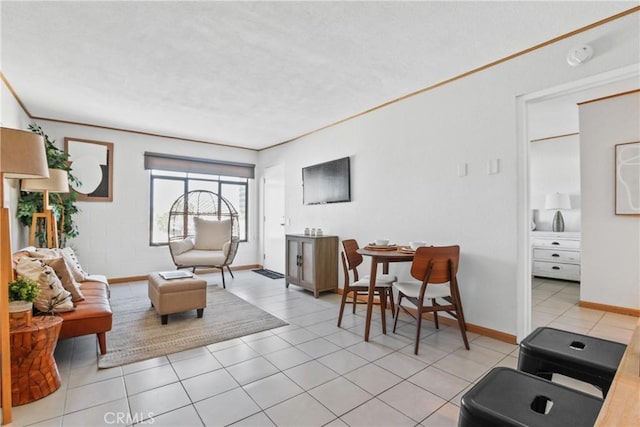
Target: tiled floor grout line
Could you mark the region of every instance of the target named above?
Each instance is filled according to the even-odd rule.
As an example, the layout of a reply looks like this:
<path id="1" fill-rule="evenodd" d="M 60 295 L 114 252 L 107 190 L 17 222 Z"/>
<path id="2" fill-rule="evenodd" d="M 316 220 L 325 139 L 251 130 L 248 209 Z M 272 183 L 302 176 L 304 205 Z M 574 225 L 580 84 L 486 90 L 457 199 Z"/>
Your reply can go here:
<path id="1" fill-rule="evenodd" d="M 424 322 L 419 355 L 413 355 L 412 319 L 406 317 L 399 319 L 398 336 L 392 333 L 393 318 L 387 314 L 387 336 L 381 335 L 380 314 L 374 314 L 370 344 L 359 342 L 349 335 L 362 337 L 364 327 L 364 306 L 359 306 L 354 315 L 346 308 L 343 328 L 335 327 L 339 299 L 329 293 L 316 300 L 306 292 L 293 289 L 285 290 L 282 280 L 275 282 L 256 280 L 251 273 L 239 273 L 226 290 L 248 300 L 252 304 L 286 321 L 290 325 L 240 338 L 228 347 L 203 346 L 203 351 L 185 352 L 186 357 L 174 356 L 134 370 L 120 369 L 114 377 L 92 377 L 88 350 L 93 341 L 86 337 L 76 338 L 57 355 L 64 364 L 64 386 L 60 415 L 41 413 L 46 425 L 62 425 L 66 417 L 83 415 L 100 406 L 109 407 L 124 399 L 130 414 L 135 410 L 131 398 L 146 393 L 160 393 L 161 388 L 178 384 L 188 403 L 170 408 L 157 417 L 169 417 L 176 412 L 193 414 L 204 426 L 212 415 L 201 410 L 228 393 L 241 392 L 256 408 L 231 422 L 242 423 L 261 419 L 277 425 L 282 409 L 293 399 L 310 399 L 327 415 L 332 414 L 333 419 L 322 424 L 344 425 L 352 413 L 367 417 L 367 412 L 392 414 L 401 413 L 416 426 L 428 425 L 431 418 L 456 424 L 452 411 L 459 406 L 459 396 L 495 366 L 512 366 L 517 360 L 517 347 L 500 346 L 500 350 L 490 345 L 499 343 L 475 333 L 469 337 L 472 353 L 475 348 L 478 354 L 467 357 L 458 352 L 464 348 L 458 330 L 442 324 L 440 331 L 433 329 L 432 322 Z M 570 283 L 536 279 L 532 288 L 532 317 L 539 313 L 548 324 L 560 323 L 576 310 L 578 297 L 575 285 Z M 123 384 L 124 396 L 92 405 L 66 413 L 68 392 L 81 393 L 84 387 L 118 378 Z M 382 398 L 404 384 L 409 384 L 434 399 L 428 412 L 404 413 Z M 325 394 L 335 380 L 344 381 L 364 393 L 365 399 L 342 408 L 339 416 Z M 575 328 L 588 329 L 578 325 L 590 324 L 589 331 L 625 329 L 626 323 L 617 318 L 606 319 L 603 311 L 593 323 L 589 323 L 598 311 L 586 309 L 583 316 L 576 314 Z M 198 382 L 193 380 L 220 370 L 234 383 L 233 387 L 209 390 L 212 394 L 196 391 L 194 398 L 189 392 Z M 113 286 L 112 301 L 133 297 L 146 298 L 145 281 Z M 191 370 L 178 369 L 179 362 L 209 355 L 221 367 L 191 375 Z M 138 383 L 139 391 L 130 395 L 131 387 L 146 370 L 150 376 L 160 371 L 152 371 L 168 364 L 176 380 L 162 379 L 148 389 L 149 382 Z M 259 387 L 283 381 L 296 387 L 286 394 L 265 399 Z M 459 385 L 443 394 L 440 388 L 450 386 L 423 382 L 427 370 L 445 378 L 455 378 Z M 341 351 L 359 358 L 337 370 L 328 363 L 332 358 L 322 359 L 328 356 L 338 357 Z M 230 368 L 248 362 L 245 368 L 256 369 L 255 374 L 249 374 L 250 381 L 242 384 Z M 232 348 L 242 346 L 254 353 L 251 357 L 229 364 L 228 356 L 234 354 Z M 386 372 L 374 385 L 367 380 L 363 384 L 357 377 L 365 372 Z M 394 371 L 392 363 L 397 359 L 411 361 L 411 368 Z M 72 381 L 74 372 L 88 372 L 87 381 Z M 226 365 L 215 354 L 227 350 Z M 282 351 L 280 360 L 267 357 Z M 41 418 L 20 425 L 43 423 Z M 540 308 L 556 312 L 550 314 L 535 308 L 544 303 Z M 463 358 L 465 368 L 454 365 Z M 318 348 L 318 343 L 324 343 L 331 348 Z M 299 360 L 290 354 L 305 354 Z M 210 278 L 216 283 L 216 275 L 205 275 Z M 420 414 L 420 421 L 412 417 Z M 383 407 L 375 404 L 382 400 Z M 360 369 L 369 370 L 353 374 Z M 298 352 L 285 352 L 294 349 Z"/>

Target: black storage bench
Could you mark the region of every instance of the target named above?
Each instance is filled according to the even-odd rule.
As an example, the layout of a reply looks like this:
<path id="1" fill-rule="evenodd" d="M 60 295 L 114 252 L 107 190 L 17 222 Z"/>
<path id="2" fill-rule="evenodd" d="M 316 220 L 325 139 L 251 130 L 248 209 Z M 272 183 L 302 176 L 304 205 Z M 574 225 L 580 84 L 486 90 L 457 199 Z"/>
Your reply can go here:
<path id="1" fill-rule="evenodd" d="M 553 372 L 589 383 L 601 389 L 605 398 L 612 382 L 621 359 L 626 349 L 626 345 L 612 341 L 547 327 L 539 327 L 521 342 L 518 361 L 518 369 L 551 381 Z"/>
<path id="2" fill-rule="evenodd" d="M 593 426 L 604 401 L 595 396 L 551 382 L 533 375 L 504 367 L 499 367 L 493 369 L 462 397 L 458 427 L 493 427 L 514 426 L 567 427 Z"/>

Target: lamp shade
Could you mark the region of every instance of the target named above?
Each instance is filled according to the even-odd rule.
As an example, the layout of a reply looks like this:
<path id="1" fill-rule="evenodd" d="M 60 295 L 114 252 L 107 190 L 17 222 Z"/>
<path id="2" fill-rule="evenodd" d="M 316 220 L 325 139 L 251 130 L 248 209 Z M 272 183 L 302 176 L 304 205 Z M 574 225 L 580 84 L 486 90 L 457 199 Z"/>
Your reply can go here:
<path id="1" fill-rule="evenodd" d="M 56 169 L 49 169 L 49 178 L 33 179 L 23 179 L 21 187 L 22 191 L 32 191 L 36 192 L 47 191 L 54 193 L 65 193 L 69 192 L 68 173 L 66 170 Z"/>
<path id="2" fill-rule="evenodd" d="M 552 193 L 546 195 L 545 200 L 545 209 L 551 210 L 554 209 L 571 209 L 570 198 L 568 194 L 564 193 Z"/>
<path id="3" fill-rule="evenodd" d="M 45 145 L 43 137 L 32 132 L 1 127 L 0 130 L 0 170 L 6 178 L 41 178 L 49 176 L 47 161 L 45 150 Z"/>

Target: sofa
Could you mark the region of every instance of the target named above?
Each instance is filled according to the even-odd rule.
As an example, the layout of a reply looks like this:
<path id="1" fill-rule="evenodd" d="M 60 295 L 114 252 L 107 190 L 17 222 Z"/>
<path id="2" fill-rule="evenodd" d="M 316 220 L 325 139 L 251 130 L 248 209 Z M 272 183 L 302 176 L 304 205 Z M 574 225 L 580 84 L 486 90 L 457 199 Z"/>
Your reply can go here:
<path id="1" fill-rule="evenodd" d="M 75 310 L 57 314 L 64 319 L 63 321 L 59 337 L 61 339 L 92 334 L 96 334 L 98 341 L 101 355 L 107 353 L 106 332 L 110 331 L 112 327 L 112 311 L 109 299 L 109 286 L 105 278 L 104 282 L 100 281 L 87 281 L 81 282 L 80 288 L 86 299 L 76 303 Z"/>
<path id="2" fill-rule="evenodd" d="M 59 339 L 63 339 L 92 334 L 96 334 L 98 341 L 101 355 L 107 353 L 106 333 L 112 329 L 112 308 L 109 300 L 110 294 L 108 282 L 104 276 L 96 275 L 88 275 L 83 282 L 78 282 L 79 288 L 84 298 L 83 300 L 74 302 L 74 309 L 70 311 L 60 312 L 54 313 L 63 319 Z M 26 250 L 22 250 L 13 254 L 14 268 L 18 259 L 22 257 L 30 257 L 30 252 Z"/>

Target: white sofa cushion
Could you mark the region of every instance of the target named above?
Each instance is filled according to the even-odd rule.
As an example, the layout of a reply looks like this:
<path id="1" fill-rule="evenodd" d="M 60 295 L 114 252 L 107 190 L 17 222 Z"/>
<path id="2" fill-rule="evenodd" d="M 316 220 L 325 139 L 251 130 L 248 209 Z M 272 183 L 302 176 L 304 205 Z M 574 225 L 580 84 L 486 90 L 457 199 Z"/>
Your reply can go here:
<path id="1" fill-rule="evenodd" d="M 195 235 L 194 249 L 201 250 L 222 250 L 225 243 L 229 242 L 231 239 L 231 220 L 223 220 L 219 221 L 215 220 L 208 220 L 198 217 L 194 217 Z"/>

